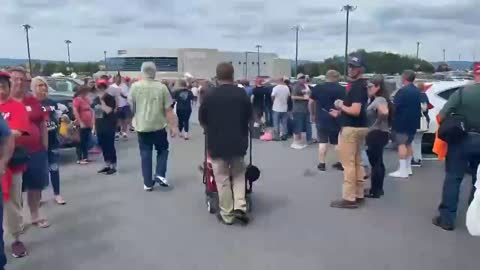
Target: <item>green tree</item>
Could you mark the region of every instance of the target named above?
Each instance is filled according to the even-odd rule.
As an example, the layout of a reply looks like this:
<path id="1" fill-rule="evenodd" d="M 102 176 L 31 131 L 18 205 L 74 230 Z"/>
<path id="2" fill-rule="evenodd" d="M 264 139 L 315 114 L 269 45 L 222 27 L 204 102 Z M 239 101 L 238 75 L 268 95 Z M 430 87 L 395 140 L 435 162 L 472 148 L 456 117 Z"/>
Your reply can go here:
<path id="1" fill-rule="evenodd" d="M 45 76 L 49 76 L 54 73 L 57 69 L 57 64 L 54 62 L 48 62 L 43 66 L 42 75 Z"/>

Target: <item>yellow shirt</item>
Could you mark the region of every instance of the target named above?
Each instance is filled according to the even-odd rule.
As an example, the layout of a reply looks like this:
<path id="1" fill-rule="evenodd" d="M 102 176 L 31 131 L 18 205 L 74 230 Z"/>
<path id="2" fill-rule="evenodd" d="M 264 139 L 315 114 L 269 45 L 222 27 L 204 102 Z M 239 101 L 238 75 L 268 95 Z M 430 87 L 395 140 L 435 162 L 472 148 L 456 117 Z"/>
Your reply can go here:
<path id="1" fill-rule="evenodd" d="M 134 116 L 132 124 L 137 132 L 151 132 L 163 129 L 167 126 L 166 112 L 172 104 L 172 98 L 168 89 L 165 85 L 158 81 L 145 79 L 132 84 L 128 98 L 128 102 L 130 103 Z"/>

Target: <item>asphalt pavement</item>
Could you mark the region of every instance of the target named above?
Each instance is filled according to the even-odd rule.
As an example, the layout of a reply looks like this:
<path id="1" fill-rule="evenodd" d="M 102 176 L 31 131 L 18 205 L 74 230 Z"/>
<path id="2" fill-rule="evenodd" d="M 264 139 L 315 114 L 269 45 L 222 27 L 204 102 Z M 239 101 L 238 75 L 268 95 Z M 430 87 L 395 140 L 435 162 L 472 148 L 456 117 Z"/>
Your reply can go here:
<path id="1" fill-rule="evenodd" d="M 326 173 L 316 171 L 317 151 L 315 145 L 301 151 L 290 149 L 287 142 L 254 142 L 254 163 L 262 169 L 262 176 L 254 187 L 252 221 L 249 226 L 226 226 L 218 223 L 215 217 L 207 212 L 201 176 L 197 168 L 203 156 L 203 137 L 199 127 L 194 124 L 192 139 L 187 142 L 177 138 L 172 140 L 168 175 L 173 187 L 166 189 L 157 189 L 150 193 L 143 191 L 138 148 L 135 138 L 117 143 L 119 158 L 119 174 L 112 176 L 97 175 L 96 171 L 101 167 L 101 161 L 85 166 L 75 165 L 74 151 L 68 150 L 62 152 L 61 180 L 63 195 L 69 204 L 57 207 L 51 200 L 41 209 L 53 225 L 47 229 L 28 228 L 23 238 L 31 254 L 27 258 L 15 259 L 8 254 L 8 270 L 95 270 L 130 269 L 141 270 L 160 269 L 277 270 L 292 269 L 335 270 L 423 270 L 478 269 L 479 262 L 480 238 L 472 238 L 466 230 L 464 221 L 469 178 L 464 181 L 458 228 L 455 232 L 445 232 L 430 224 L 439 200 L 443 178 L 443 163 L 436 161 L 426 161 L 423 168 L 415 169 L 415 175 L 408 181 L 396 181 L 387 177 L 385 184 L 385 196 L 379 200 L 368 200 L 363 208 L 355 210 L 330 209 L 329 202 L 341 196 L 342 173 L 329 168 Z M 396 168 L 396 159 L 393 151 L 386 154 L 388 172 Z M 52 198 L 50 187 L 45 193 L 48 200 Z"/>

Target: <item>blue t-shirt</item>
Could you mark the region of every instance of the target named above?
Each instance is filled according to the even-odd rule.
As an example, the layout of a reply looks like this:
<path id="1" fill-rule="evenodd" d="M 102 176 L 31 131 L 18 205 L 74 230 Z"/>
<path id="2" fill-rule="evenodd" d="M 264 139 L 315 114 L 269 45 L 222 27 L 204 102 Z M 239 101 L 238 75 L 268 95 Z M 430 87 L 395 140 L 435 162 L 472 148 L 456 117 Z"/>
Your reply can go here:
<path id="1" fill-rule="evenodd" d="M 410 84 L 400 89 L 396 94 L 394 98 L 394 104 L 395 108 L 393 120 L 392 130 L 399 133 L 415 134 L 416 130 L 420 128 L 421 106 L 421 93 L 419 89 L 412 84 Z"/>
<path id="2" fill-rule="evenodd" d="M 174 95 L 174 98 L 176 102 L 176 106 L 177 110 L 187 111 L 191 111 L 192 109 L 192 102 L 194 98 L 193 94 L 190 90 L 186 89 L 182 89 L 177 91 L 176 91 Z"/>
<path id="3" fill-rule="evenodd" d="M 321 129 L 330 130 L 336 130 L 340 129 L 339 121 L 331 116 L 329 113 L 330 110 L 334 108 L 334 102 L 339 99 L 342 100 L 345 98 L 345 88 L 340 85 L 341 84 L 330 82 L 320 84 L 316 85 L 312 90 L 310 98 L 315 101 L 316 105 L 316 123 Z"/>

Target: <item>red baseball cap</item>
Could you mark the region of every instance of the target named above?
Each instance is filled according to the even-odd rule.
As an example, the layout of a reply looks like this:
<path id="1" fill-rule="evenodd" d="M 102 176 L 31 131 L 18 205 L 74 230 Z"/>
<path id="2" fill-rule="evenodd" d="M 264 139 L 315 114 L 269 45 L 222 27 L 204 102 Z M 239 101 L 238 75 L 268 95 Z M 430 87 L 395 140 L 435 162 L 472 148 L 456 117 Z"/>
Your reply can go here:
<path id="1" fill-rule="evenodd" d="M 476 63 L 475 65 L 474 63 L 473 73 L 476 75 L 480 75 L 480 63 Z"/>
<path id="2" fill-rule="evenodd" d="M 8 72 L 0 71 L 0 77 L 4 77 L 9 78 L 11 77 L 9 73 Z"/>
<path id="3" fill-rule="evenodd" d="M 128 82 L 132 79 L 131 78 L 127 76 L 123 79 L 127 82 Z"/>
<path id="4" fill-rule="evenodd" d="M 103 85 L 108 86 L 108 82 L 107 81 L 103 79 L 100 79 L 96 81 L 96 85 L 98 86 Z"/>

